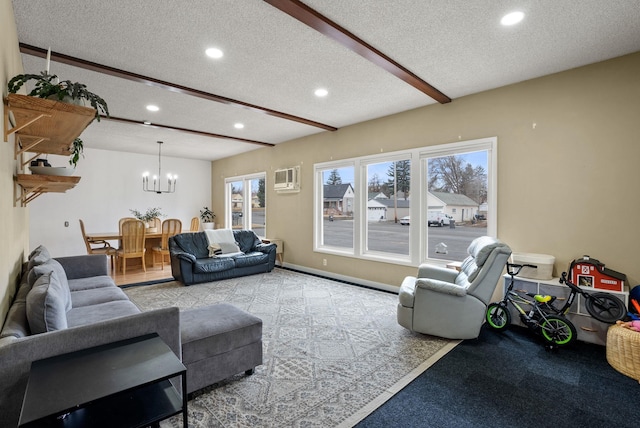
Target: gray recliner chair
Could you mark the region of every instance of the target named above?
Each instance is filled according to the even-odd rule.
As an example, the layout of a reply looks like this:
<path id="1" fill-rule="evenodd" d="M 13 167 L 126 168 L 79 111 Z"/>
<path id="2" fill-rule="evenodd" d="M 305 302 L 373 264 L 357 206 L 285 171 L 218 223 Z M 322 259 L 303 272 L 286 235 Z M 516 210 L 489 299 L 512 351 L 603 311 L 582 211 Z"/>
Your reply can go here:
<path id="1" fill-rule="evenodd" d="M 455 270 L 428 264 L 420 265 L 417 278 L 409 276 L 404 279 L 400 288 L 397 318 L 399 324 L 412 331 L 452 339 L 472 339 L 478 336 L 485 317 L 485 312 L 511 252 L 509 246 L 492 237 L 484 236 L 475 239 L 468 248 L 468 257 L 463 261 L 460 272 Z"/>

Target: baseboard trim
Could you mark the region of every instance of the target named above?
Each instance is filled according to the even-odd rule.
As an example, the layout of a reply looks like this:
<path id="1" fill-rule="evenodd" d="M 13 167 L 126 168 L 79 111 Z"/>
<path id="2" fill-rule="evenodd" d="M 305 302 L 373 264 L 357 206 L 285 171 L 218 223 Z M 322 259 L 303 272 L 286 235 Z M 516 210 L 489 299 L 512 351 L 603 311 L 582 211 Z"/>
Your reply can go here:
<path id="1" fill-rule="evenodd" d="M 120 288 L 126 288 L 140 286 L 154 285 L 157 284 L 171 282 L 175 281 L 174 277 L 169 277 L 171 278 L 160 279 L 142 282 L 137 283 L 125 284 L 119 285 Z"/>
<path id="2" fill-rule="evenodd" d="M 394 286 L 387 284 L 376 282 L 354 277 L 334 273 L 288 263 L 286 263 L 281 266 L 278 265 L 275 267 L 295 271 L 320 277 L 362 287 L 383 291 L 395 294 L 399 294 L 399 286 Z"/>

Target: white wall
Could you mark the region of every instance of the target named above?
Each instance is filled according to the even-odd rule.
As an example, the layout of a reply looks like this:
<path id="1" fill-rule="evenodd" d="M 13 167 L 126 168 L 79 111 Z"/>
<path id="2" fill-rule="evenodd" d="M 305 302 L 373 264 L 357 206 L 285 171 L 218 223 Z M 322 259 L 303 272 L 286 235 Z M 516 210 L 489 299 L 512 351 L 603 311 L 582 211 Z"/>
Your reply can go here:
<path id="1" fill-rule="evenodd" d="M 158 155 L 144 155 L 85 148 L 85 157 L 79 160 L 75 175 L 82 177 L 78 185 L 65 193 L 50 193 L 41 195 L 30 204 L 30 249 L 41 244 L 45 245 L 54 257 L 72 255 L 85 254 L 86 250 L 81 235 L 78 219 L 82 219 L 88 232 L 104 232 L 117 231 L 119 218 L 132 216 L 129 209 L 145 210 L 150 207 L 160 207 L 167 218 L 177 218 L 183 221 L 183 228 L 188 229 L 192 217 L 199 215 L 199 210 L 204 206 L 211 206 L 211 162 L 162 156 L 162 174 L 171 172 L 179 176 L 175 194 L 161 194 L 142 192 L 142 173 L 146 171 L 157 173 Z M 49 162 L 54 166 L 69 166 L 66 157 L 48 155 Z M 64 222 L 69 221 L 69 226 L 65 227 Z"/>

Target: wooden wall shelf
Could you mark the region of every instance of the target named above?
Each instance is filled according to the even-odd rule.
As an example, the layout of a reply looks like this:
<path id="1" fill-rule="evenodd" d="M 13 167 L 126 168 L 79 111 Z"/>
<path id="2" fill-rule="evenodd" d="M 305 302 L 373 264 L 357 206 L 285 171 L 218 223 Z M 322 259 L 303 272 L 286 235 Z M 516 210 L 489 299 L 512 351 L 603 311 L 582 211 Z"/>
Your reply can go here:
<path id="1" fill-rule="evenodd" d="M 23 207 L 28 203 L 44 193 L 54 192 L 61 193 L 73 188 L 79 181 L 80 177 L 57 176 L 22 174 L 24 167 L 41 154 L 51 154 L 67 156 L 71 154 L 70 148 L 72 143 L 95 118 L 96 110 L 92 108 L 51 100 L 17 94 L 9 94 L 5 99 L 4 138 L 7 142 L 10 135 L 15 134 L 15 159 L 19 161 L 19 172 L 15 178 L 15 182 L 20 186 L 19 195 L 16 199 Z M 33 157 L 23 162 L 21 155 L 26 152 L 35 153 Z"/>
<path id="2" fill-rule="evenodd" d="M 5 100 L 6 107 L 5 112 L 5 141 L 9 135 L 16 133 L 16 144 L 20 144 L 16 150 L 16 156 L 25 151 L 50 154 L 69 155 L 71 144 L 75 138 L 79 136 L 95 117 L 96 109 L 45 99 L 17 94 L 9 94 Z M 12 128 L 8 115 L 13 114 L 13 126 Z"/>
<path id="3" fill-rule="evenodd" d="M 21 188 L 20 196 L 15 201 L 21 203 L 21 206 L 27 206 L 25 205 L 44 193 L 63 193 L 72 188 L 80 181 L 81 177 L 75 176 L 58 176 L 48 175 L 26 174 L 18 174 L 15 179 Z"/>

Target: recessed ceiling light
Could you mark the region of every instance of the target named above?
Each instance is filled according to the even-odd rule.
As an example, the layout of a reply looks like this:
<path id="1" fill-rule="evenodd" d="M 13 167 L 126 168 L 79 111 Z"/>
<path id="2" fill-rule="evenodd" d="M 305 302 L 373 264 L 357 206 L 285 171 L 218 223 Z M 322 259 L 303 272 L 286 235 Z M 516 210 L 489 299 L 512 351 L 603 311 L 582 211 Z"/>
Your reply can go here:
<path id="1" fill-rule="evenodd" d="M 234 126 L 236 129 L 242 129 L 246 126 L 244 124 L 240 123 L 235 123 Z"/>
<path id="2" fill-rule="evenodd" d="M 318 88 L 320 89 L 316 89 L 314 93 L 317 97 L 324 97 L 328 95 L 328 91 L 327 90 L 323 88 Z"/>
<path id="3" fill-rule="evenodd" d="M 221 58 L 223 55 L 223 51 L 217 48 L 207 48 L 205 52 L 207 56 L 217 59 Z"/>
<path id="4" fill-rule="evenodd" d="M 146 109 L 150 111 L 155 112 L 159 111 L 159 107 L 155 105 L 148 105 L 147 104 Z"/>
<path id="5" fill-rule="evenodd" d="M 519 11 L 515 11 L 505 15 L 501 20 L 501 24 L 505 26 L 509 26 L 514 25 L 520 22 L 524 17 L 524 13 Z"/>
<path id="6" fill-rule="evenodd" d="M 145 125 L 149 125 L 152 123 L 149 121 L 144 121 L 143 124 Z"/>

